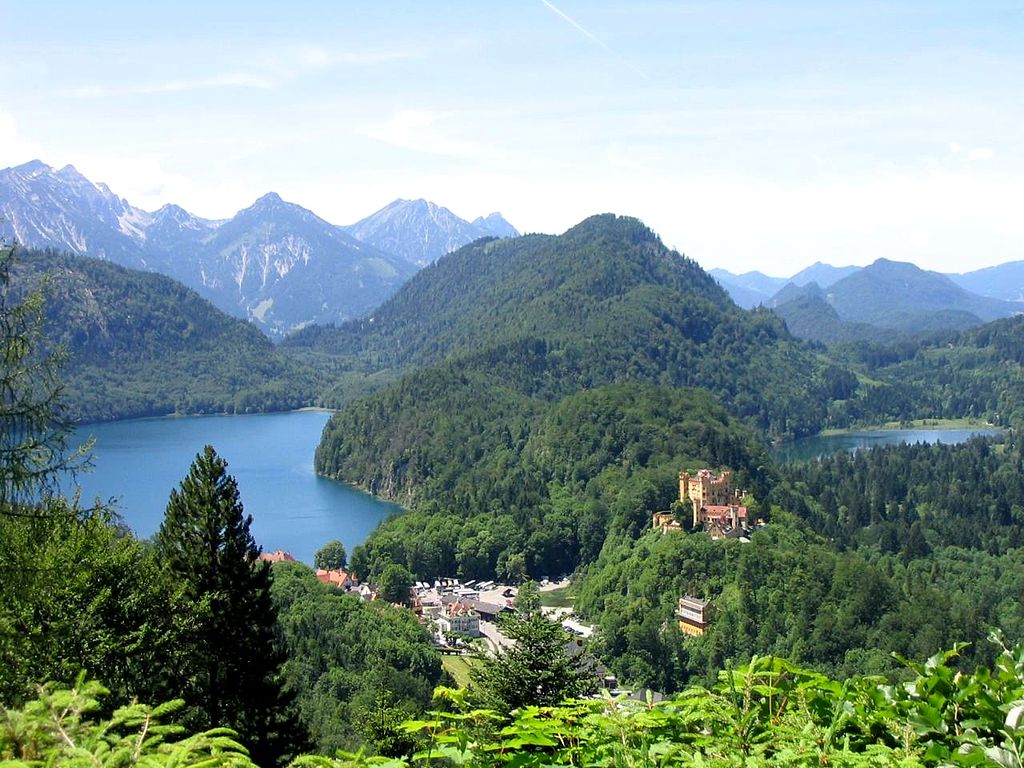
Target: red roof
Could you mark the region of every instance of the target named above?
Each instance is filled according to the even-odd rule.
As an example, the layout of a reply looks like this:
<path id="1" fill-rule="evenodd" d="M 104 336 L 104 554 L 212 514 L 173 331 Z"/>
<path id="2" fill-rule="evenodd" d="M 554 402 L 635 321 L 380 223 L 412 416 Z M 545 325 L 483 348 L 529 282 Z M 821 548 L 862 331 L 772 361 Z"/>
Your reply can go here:
<path id="1" fill-rule="evenodd" d="M 734 507 L 727 505 L 708 505 L 704 508 L 704 519 L 716 521 L 720 519 L 731 519 Z M 739 520 L 747 520 L 747 508 L 743 506 L 736 507 Z"/>
<path id="2" fill-rule="evenodd" d="M 348 572 L 340 569 L 334 569 L 330 570 L 318 569 L 316 573 L 316 577 L 320 582 L 334 584 L 340 586 L 345 584 L 350 578 Z"/>

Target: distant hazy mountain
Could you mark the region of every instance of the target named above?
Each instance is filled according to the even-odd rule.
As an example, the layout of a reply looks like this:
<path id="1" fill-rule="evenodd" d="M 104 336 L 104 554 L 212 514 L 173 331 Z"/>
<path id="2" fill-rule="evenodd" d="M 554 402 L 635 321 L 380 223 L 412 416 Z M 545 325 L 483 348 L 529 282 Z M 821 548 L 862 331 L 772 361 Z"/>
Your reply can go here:
<path id="1" fill-rule="evenodd" d="M 137 268 L 153 269 L 144 250 L 144 233 L 151 220 L 150 214 L 134 207 L 112 193 L 106 185 L 92 183 L 70 165 L 58 170 L 36 160 L 20 166 L 0 170 L 0 235 L 31 247 L 50 247 L 80 254 L 89 251 L 93 256 Z"/>
<path id="2" fill-rule="evenodd" d="M 815 298 L 825 301 L 825 295 L 823 290 L 815 281 L 805 285 L 799 285 L 794 282 L 789 282 L 765 303 L 769 308 L 777 308 L 797 299 Z"/>
<path id="3" fill-rule="evenodd" d="M 709 272 L 729 294 L 733 301 L 740 306 L 748 309 L 765 303 L 781 288 L 787 283 L 786 279 L 768 276 L 758 271 L 752 271 L 737 275 L 723 269 L 717 268 Z"/>
<path id="4" fill-rule="evenodd" d="M 950 278 L 959 285 L 967 290 L 980 295 L 1010 301 L 1024 303 L 1024 261 L 1015 261 L 962 274 L 950 274 Z"/>
<path id="5" fill-rule="evenodd" d="M 957 285 L 948 276 L 922 270 L 911 264 L 880 259 L 869 266 L 852 272 L 826 289 L 814 283 L 802 287 L 792 283 L 784 287 L 768 304 L 785 320 L 790 331 L 803 338 L 827 342 L 874 338 L 885 339 L 878 332 L 913 334 L 942 330 L 960 330 L 1014 314 L 1016 308 L 1011 303 L 970 293 Z"/>
<path id="6" fill-rule="evenodd" d="M 852 266 L 836 267 L 819 261 L 795 274 L 789 281 L 799 286 L 815 283 L 822 288 L 827 288 L 847 276 L 861 269 L 860 267 Z"/>
<path id="7" fill-rule="evenodd" d="M 277 194 L 269 193 L 213 230 L 198 253 L 197 265 L 204 287 L 213 294 L 234 300 L 233 313 L 246 315 L 275 333 L 285 333 L 310 323 L 333 323 L 365 314 L 390 296 L 415 270 L 398 259 L 356 239 L 302 207 L 283 201 Z"/>
<path id="8" fill-rule="evenodd" d="M 512 225 L 498 212 L 492 212 L 485 217 L 481 216 L 473 220 L 472 224 L 488 234 L 499 238 L 516 237 L 520 235 L 517 229 Z"/>
<path id="9" fill-rule="evenodd" d="M 69 165 L 58 171 L 39 161 L 0 171 L 0 235 L 30 247 L 53 248 L 165 274 L 186 284 L 230 314 L 254 321 L 267 332 L 277 336 L 313 322 L 330 323 L 357 317 L 384 302 L 417 268 L 349 235 L 344 230 L 271 193 L 227 221 L 208 221 L 170 204 L 151 214 L 134 207 L 101 184 L 94 184 Z"/>
<path id="10" fill-rule="evenodd" d="M 414 200 L 398 199 L 362 220 L 345 228 L 347 232 L 357 239 L 375 246 L 386 252 L 399 256 L 417 267 L 426 266 L 445 254 L 482 237 L 517 237 L 519 232 L 497 212 L 470 222 L 459 217 L 446 208 L 422 199 Z"/>
<path id="11" fill-rule="evenodd" d="M 909 263 L 879 259 L 874 263 L 843 278 L 828 289 L 828 299 L 841 318 L 885 326 L 893 320 L 944 311 L 955 311 L 974 315 L 981 321 L 989 321 L 1012 315 L 1016 309 L 1009 303 L 976 295 L 964 290 L 945 275 L 923 270 Z"/>
<path id="12" fill-rule="evenodd" d="M 798 287 L 813 283 L 825 288 L 861 268 L 853 266 L 835 267 L 819 261 L 788 278 L 772 277 L 758 271 L 752 271 L 737 275 L 723 269 L 714 269 L 709 272 L 728 292 L 735 303 L 744 308 L 751 308 L 763 304 L 767 304 L 786 284 L 792 284 Z"/>

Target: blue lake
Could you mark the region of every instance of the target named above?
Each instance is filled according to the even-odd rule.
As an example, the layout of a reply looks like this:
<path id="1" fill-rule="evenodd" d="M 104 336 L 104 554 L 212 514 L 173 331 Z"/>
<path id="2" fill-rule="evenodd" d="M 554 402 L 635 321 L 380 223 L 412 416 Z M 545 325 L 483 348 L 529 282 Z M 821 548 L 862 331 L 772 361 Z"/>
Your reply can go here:
<path id="1" fill-rule="evenodd" d="M 208 443 L 228 462 L 228 471 L 237 479 L 243 507 L 253 518 L 252 533 L 264 551 L 287 550 L 298 559 L 311 564 L 314 552 L 330 539 L 340 539 L 350 553 L 387 516 L 401 509 L 339 482 L 319 477 L 313 472 L 313 455 L 329 413 L 304 411 L 282 414 L 164 418 L 81 425 L 75 437 L 94 437 L 93 470 L 77 477 L 84 504 L 96 499 L 110 501 L 125 523 L 141 538 L 149 537 L 158 530 L 170 492 L 180 484 L 196 455 Z"/>
<path id="2" fill-rule="evenodd" d="M 811 459 L 842 451 L 857 450 L 881 445 L 925 443 L 935 443 L 954 444 L 963 442 L 976 435 L 989 435 L 1001 433 L 998 428 L 977 427 L 965 429 L 893 429 L 846 432 L 838 434 L 812 436 L 781 444 L 773 448 L 772 452 L 775 459 L 781 463 Z"/>

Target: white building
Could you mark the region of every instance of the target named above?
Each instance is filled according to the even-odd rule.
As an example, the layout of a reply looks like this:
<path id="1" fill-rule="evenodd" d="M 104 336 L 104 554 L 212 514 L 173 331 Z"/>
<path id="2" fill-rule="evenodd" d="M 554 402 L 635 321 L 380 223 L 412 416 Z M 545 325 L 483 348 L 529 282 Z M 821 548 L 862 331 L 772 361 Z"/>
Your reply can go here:
<path id="1" fill-rule="evenodd" d="M 459 634 L 474 637 L 480 636 L 480 615 L 470 607 L 460 602 L 454 602 L 445 606 L 437 620 L 442 631 L 446 634 Z"/>

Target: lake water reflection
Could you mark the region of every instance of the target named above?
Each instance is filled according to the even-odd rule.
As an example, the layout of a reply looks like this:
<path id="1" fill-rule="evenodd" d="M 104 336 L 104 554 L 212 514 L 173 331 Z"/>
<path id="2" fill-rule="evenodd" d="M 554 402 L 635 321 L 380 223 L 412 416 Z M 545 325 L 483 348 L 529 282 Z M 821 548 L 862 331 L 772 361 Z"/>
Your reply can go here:
<path id="1" fill-rule="evenodd" d="M 228 463 L 228 471 L 237 479 L 244 510 L 253 516 L 252 533 L 265 552 L 283 548 L 309 564 L 316 550 L 329 539 L 341 539 L 349 551 L 364 540 L 380 521 L 400 508 L 338 482 L 315 476 L 312 457 L 329 413 L 311 411 L 278 414 L 149 419 L 82 425 L 76 435 L 95 437 L 94 471 L 78 476 L 83 502 L 111 499 L 126 524 L 140 537 L 150 537 L 159 527 L 171 489 L 178 486 L 198 452 L 209 442 Z"/>

